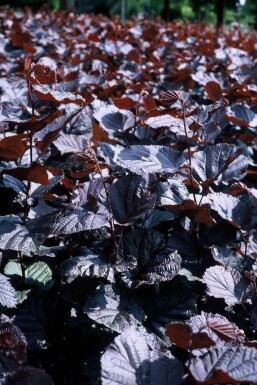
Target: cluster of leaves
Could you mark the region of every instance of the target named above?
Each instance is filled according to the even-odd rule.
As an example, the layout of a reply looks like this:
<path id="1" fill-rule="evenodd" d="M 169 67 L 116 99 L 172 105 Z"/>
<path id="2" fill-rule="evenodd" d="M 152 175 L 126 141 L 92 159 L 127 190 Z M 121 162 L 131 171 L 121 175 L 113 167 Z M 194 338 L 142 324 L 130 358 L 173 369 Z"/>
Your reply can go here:
<path id="1" fill-rule="evenodd" d="M 1 384 L 22 384 L 30 376 L 32 383 L 51 384 L 52 380 L 39 367 L 52 376 L 55 384 L 150 384 L 175 385 L 186 381 L 190 384 L 254 383 L 257 375 L 256 335 L 257 323 L 256 288 L 257 223 L 256 156 L 257 99 L 256 36 L 237 30 L 217 33 L 201 25 L 159 24 L 155 22 L 130 20 L 126 24 L 100 17 L 66 15 L 65 26 L 60 13 L 34 15 L 1 10 L 0 15 L 1 126 L 0 141 L 0 238 L 1 260 L 0 284 L 1 324 L 8 323 L 8 331 L 0 331 Z"/>

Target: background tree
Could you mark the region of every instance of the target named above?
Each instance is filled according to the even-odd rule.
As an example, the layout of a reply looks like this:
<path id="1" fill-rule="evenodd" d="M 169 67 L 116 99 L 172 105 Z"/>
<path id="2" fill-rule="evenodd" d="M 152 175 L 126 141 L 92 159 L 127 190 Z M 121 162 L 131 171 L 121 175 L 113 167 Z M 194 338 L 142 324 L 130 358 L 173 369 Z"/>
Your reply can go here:
<path id="1" fill-rule="evenodd" d="M 8 5 L 14 7 L 28 6 L 35 10 L 39 9 L 44 3 L 48 3 L 52 9 L 60 9 L 69 10 L 75 7 L 78 13 L 89 12 L 102 13 L 108 16 L 117 15 L 128 18 L 141 12 L 145 13 L 147 17 L 154 17 L 158 15 L 162 16 L 164 20 L 177 20 L 182 21 L 185 19 L 192 21 L 198 20 L 207 23 L 217 22 L 219 26 L 225 23 L 231 23 L 238 12 L 239 20 L 247 25 L 257 28 L 257 0 L 246 0 L 244 7 L 239 8 L 239 4 L 244 0 L 151 0 L 93 0 L 95 1 L 88 0 L 1 0 L 1 5 Z"/>
<path id="2" fill-rule="evenodd" d="M 60 9 L 67 10 L 69 10 L 73 8 L 74 6 L 75 8 L 75 0 L 60 0 Z"/>
<path id="3" fill-rule="evenodd" d="M 170 16 L 170 0 L 164 0 L 163 5 L 163 9 L 161 15 L 164 20 L 168 21 Z"/>
<path id="4" fill-rule="evenodd" d="M 256 29 L 257 29 L 257 1 L 255 0 L 246 0 L 244 7 L 243 6 L 244 16 L 245 22 L 250 26 Z"/>

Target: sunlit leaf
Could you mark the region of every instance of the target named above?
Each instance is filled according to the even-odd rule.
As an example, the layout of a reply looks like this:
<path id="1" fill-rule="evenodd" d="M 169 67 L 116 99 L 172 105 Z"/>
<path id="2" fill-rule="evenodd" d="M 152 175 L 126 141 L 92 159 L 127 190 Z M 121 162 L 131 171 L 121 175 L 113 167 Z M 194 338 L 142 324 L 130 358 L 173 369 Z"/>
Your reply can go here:
<path id="1" fill-rule="evenodd" d="M 36 245 L 34 240 L 28 230 L 25 226 L 22 221 L 18 216 L 11 215 L 7 216 L 0 217 L 0 248 L 4 250 L 11 250 L 20 251 L 25 254 L 29 256 L 34 253 L 36 249 Z"/>
<path id="2" fill-rule="evenodd" d="M 204 356 L 193 359 L 189 365 L 189 369 L 195 380 L 201 383 L 208 384 L 223 384 L 239 382 L 240 383 L 247 383 L 255 381 L 257 373 L 257 354 L 255 348 L 241 347 L 233 347 L 229 345 L 226 346 L 212 349 L 207 353 Z M 252 365 L 249 365 L 250 361 Z"/>
<path id="3" fill-rule="evenodd" d="M 114 343 L 107 348 L 101 359 L 102 370 L 101 373 L 103 385 L 135 385 L 139 383 L 143 385 L 158 383 L 165 385 L 179 385 L 182 381 L 183 369 L 182 364 L 171 355 L 157 340 L 155 336 L 143 332 L 131 331 L 129 330 L 124 332 L 114 340 Z"/>
<path id="4" fill-rule="evenodd" d="M 220 177 L 225 181 L 228 181 L 234 178 L 239 178 L 242 172 L 248 164 L 247 158 L 242 153 L 240 156 L 240 148 L 232 144 L 222 143 L 218 143 L 218 144 L 211 146 L 206 147 L 203 151 L 196 152 L 193 156 L 192 161 L 192 165 L 193 173 L 196 179 L 203 182 L 209 180 L 215 180 Z"/>
<path id="5" fill-rule="evenodd" d="M 17 301 L 17 299 L 16 294 L 14 289 L 9 281 L 9 279 L 2 274 L 0 274 L 0 304 L 5 307 L 10 308 L 16 307 Z"/>
<path id="6" fill-rule="evenodd" d="M 54 102 L 59 103 L 72 103 L 82 105 L 80 104 L 85 104 L 85 100 L 79 95 L 74 95 L 73 93 L 67 92 L 62 92 L 55 90 L 49 88 L 49 87 L 45 86 L 43 87 L 38 85 L 34 85 L 36 86 L 33 86 L 33 92 L 39 99 L 40 100 L 45 100 Z"/>
<path id="7" fill-rule="evenodd" d="M 243 302 L 248 290 L 248 292 L 251 291 L 251 287 L 249 284 L 241 275 L 237 270 L 228 268 L 228 270 L 221 266 L 213 266 L 207 269 L 203 277 L 204 282 L 207 284 L 208 290 L 208 295 L 212 296 L 216 298 L 223 298 L 225 302 L 229 305 L 234 305 Z"/>
<path id="8" fill-rule="evenodd" d="M 123 167 L 130 170 L 130 171 L 140 175 L 144 175 L 146 173 L 168 173 L 175 172 L 181 166 L 186 163 L 186 159 L 180 152 L 173 150 L 168 147 L 153 145 L 148 146 L 138 145 L 134 145 L 121 151 L 119 155 L 119 164 Z"/>

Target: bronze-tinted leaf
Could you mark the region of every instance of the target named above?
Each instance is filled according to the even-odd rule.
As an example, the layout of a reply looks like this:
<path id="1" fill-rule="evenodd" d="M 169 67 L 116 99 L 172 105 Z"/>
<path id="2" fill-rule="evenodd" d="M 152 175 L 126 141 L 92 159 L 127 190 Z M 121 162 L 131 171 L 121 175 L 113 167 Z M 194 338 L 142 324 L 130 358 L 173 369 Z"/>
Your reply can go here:
<path id="1" fill-rule="evenodd" d="M 93 134 L 91 139 L 95 146 L 96 144 L 96 147 L 98 142 L 103 142 L 113 144 L 117 143 L 117 141 L 113 139 L 111 139 L 108 135 L 99 125 L 94 122 L 93 121 L 92 126 Z"/>
<path id="2" fill-rule="evenodd" d="M 120 109 L 130 110 L 131 109 L 136 107 L 137 103 L 132 99 L 128 97 L 123 97 L 125 98 L 113 98 L 113 101 L 114 105 Z"/>
<path id="3" fill-rule="evenodd" d="M 233 324 L 232 324 L 228 321 L 218 318 L 212 317 L 214 318 L 209 318 L 207 322 L 207 326 L 212 330 L 223 340 L 227 342 L 235 340 L 238 334 L 238 328 Z"/>
<path id="4" fill-rule="evenodd" d="M 257 365 L 257 353 L 255 348 L 243 347 L 232 347 L 229 343 L 225 346 L 211 349 L 204 355 L 194 359 L 189 364 L 189 369 L 194 378 L 197 382 L 205 385 L 210 384 L 222 384 L 249 383 L 256 381 Z"/>
<path id="5" fill-rule="evenodd" d="M 72 103 L 76 104 L 83 105 L 86 103 L 85 99 L 83 98 L 79 95 L 74 95 L 73 93 L 67 92 L 62 92 L 50 89 L 50 88 L 39 86 L 34 86 L 33 90 L 33 94 L 37 96 L 39 100 L 44 100 L 53 102 L 58 103 L 66 103 L 64 104 Z"/>
<path id="6" fill-rule="evenodd" d="M 161 100 L 162 104 L 167 105 L 169 106 L 173 104 L 178 100 L 182 98 L 182 95 L 180 91 L 170 90 L 169 91 L 165 91 L 161 92 L 160 97 L 160 102 Z"/>
<path id="7" fill-rule="evenodd" d="M 210 100 L 214 102 L 219 101 L 222 97 L 222 90 L 219 84 L 220 83 L 218 83 L 214 81 L 210 81 L 206 83 L 205 88 L 206 91 Z"/>
<path id="8" fill-rule="evenodd" d="M 210 207 L 207 205 L 197 205 L 194 201 L 187 199 L 181 204 L 174 206 L 174 209 L 179 211 L 181 212 L 190 218 L 193 222 L 197 223 L 204 223 L 209 226 L 210 226 L 215 223 L 214 219 L 211 217 L 210 212 Z"/>
<path id="9" fill-rule="evenodd" d="M 24 134 L 17 134 L 19 135 L 10 136 L 3 138 L 5 139 L 0 140 L 0 157 L 2 160 L 9 161 L 14 161 L 22 157 L 28 148 L 28 135 Z"/>
<path id="10" fill-rule="evenodd" d="M 1 173 L 11 175 L 21 180 L 25 180 L 43 185 L 47 185 L 48 183 L 48 177 L 46 169 L 47 168 L 43 165 L 38 164 L 34 162 L 28 167 L 19 167 L 12 169 L 6 169 Z"/>
<path id="11" fill-rule="evenodd" d="M 191 326 L 187 324 L 183 323 L 172 323 L 167 326 L 165 334 L 169 337 L 170 341 L 180 348 L 193 350 L 194 349 L 207 348 L 215 345 L 215 342 L 208 336 L 206 332 L 193 333 Z"/>

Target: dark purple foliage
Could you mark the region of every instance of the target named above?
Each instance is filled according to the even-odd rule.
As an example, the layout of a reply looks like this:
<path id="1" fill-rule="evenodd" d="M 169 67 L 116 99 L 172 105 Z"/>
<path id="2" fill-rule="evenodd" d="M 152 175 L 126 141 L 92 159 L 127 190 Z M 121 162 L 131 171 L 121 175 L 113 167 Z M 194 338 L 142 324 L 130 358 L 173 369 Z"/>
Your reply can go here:
<path id="1" fill-rule="evenodd" d="M 123 25 L 116 17 L 110 20 L 101 16 L 49 13 L 45 8 L 35 16 L 28 10 L 20 12 L 0 8 L 0 195 L 0 304 L 2 312 L 0 319 L 0 383 L 4 385 L 40 384 L 45 385 L 119 384 L 130 385 L 228 384 L 255 383 L 257 376 L 256 334 L 257 324 L 256 288 L 257 282 L 257 238 L 256 141 L 257 111 L 256 36 L 249 32 L 214 31 L 200 24 L 184 24 L 132 19 Z"/>

